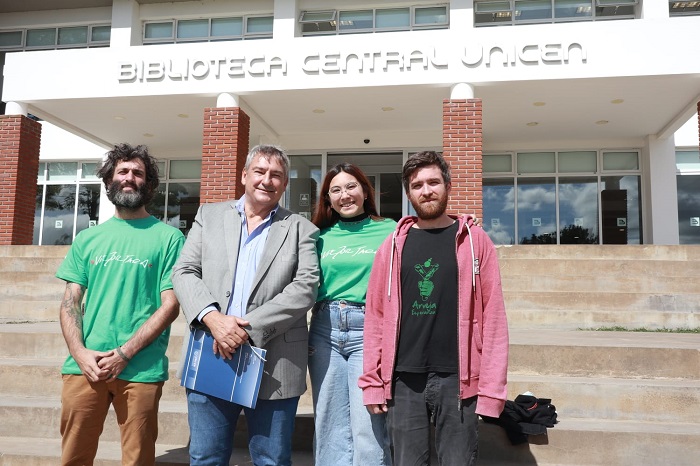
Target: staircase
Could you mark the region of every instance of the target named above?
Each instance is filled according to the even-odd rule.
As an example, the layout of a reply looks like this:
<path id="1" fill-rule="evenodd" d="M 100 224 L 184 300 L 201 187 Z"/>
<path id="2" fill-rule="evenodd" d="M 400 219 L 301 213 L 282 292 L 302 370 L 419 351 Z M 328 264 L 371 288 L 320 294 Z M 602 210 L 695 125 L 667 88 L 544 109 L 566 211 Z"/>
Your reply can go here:
<path id="1" fill-rule="evenodd" d="M 530 437 L 530 443 L 512 447 L 500 426 L 480 424 L 480 465 L 697 465 L 700 454 L 700 334 L 582 331 L 577 329 L 619 325 L 627 328 L 700 327 L 700 273 L 695 266 L 700 258 L 700 246 L 546 246 L 499 247 L 499 254 L 511 335 L 509 399 L 528 390 L 543 398 L 551 398 L 561 421 L 544 436 Z M 68 249 L 64 247 L 0 247 L 0 465 L 45 466 L 58 464 L 60 453 L 59 425 L 61 381 L 59 369 L 67 353 L 57 320 L 64 284 L 52 276 Z M 174 379 L 175 362 L 171 362 L 171 380 L 166 383 L 160 409 L 160 428 L 157 465 L 187 465 L 188 430 L 183 390 Z M 306 394 L 300 403 L 294 453 L 295 465 L 306 466 L 314 464 L 310 453 L 313 428 L 310 394 Z M 120 465 L 119 434 L 112 413 L 105 423 L 96 465 Z M 173 328 L 168 354 L 172 361 L 177 361 L 185 325 L 181 317 Z M 245 435 L 237 435 L 235 453 L 230 464 L 251 464 L 245 448 Z"/>

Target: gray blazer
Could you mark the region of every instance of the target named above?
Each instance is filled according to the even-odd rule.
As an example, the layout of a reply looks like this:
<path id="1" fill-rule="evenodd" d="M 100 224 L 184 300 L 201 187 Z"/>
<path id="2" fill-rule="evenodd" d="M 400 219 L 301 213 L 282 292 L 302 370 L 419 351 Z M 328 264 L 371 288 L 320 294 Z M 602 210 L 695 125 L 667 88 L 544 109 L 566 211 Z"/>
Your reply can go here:
<path id="1" fill-rule="evenodd" d="M 259 395 L 259 399 L 283 399 L 299 396 L 306 390 L 306 377 L 308 357 L 308 339 L 307 314 L 314 304 L 318 292 L 319 269 L 316 245 L 318 230 L 312 223 L 300 216 L 280 207 L 274 216 L 265 246 L 250 293 L 245 318 L 251 323 L 247 329 L 251 344 L 267 349 L 265 368 Z M 188 323 L 193 326 L 201 326 L 196 317 L 206 307 L 213 303 L 225 312 L 230 299 L 240 240 L 241 219 L 233 201 L 201 205 L 178 261 L 173 270 L 172 280 L 175 292 Z M 185 358 L 181 358 L 181 370 Z"/>

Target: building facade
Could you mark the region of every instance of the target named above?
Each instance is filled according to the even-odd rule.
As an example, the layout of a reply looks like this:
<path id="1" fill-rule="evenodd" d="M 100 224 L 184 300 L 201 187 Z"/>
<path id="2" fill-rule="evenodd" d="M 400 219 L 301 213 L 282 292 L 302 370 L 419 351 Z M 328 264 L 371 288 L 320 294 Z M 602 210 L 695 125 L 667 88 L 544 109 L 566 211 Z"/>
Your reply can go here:
<path id="1" fill-rule="evenodd" d="M 0 174 L 0 242 L 7 244 L 69 244 L 78 232 L 110 217 L 113 212 L 94 173 L 103 153 L 116 143 L 147 144 L 161 163 L 162 186 L 148 211 L 187 233 L 199 204 L 240 196 L 240 172 L 247 149 L 258 143 L 279 144 L 289 151 L 292 163 L 291 179 L 283 200 L 286 207 L 311 217 L 324 171 L 340 161 L 353 161 L 367 172 L 377 189 L 381 215 L 397 218 L 412 211 L 399 182 L 402 163 L 413 152 L 428 149 L 442 151 L 453 168 L 452 212 L 477 214 L 495 244 L 700 244 L 700 45 L 694 38 L 700 28 L 700 3 L 659 0 L 479 0 L 427 1 L 215 0 L 189 1 L 136 0 L 28 0 L 0 3 L 0 63 L 3 67 L 0 153 L 6 173 Z"/>

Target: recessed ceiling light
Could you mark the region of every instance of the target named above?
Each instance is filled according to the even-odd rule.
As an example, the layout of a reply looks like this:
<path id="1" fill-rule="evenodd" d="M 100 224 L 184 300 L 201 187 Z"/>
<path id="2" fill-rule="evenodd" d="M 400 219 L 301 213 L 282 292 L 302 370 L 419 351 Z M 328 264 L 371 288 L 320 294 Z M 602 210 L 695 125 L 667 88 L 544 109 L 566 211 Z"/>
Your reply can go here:
<path id="1" fill-rule="evenodd" d="M 322 109 L 317 108 L 317 109 L 312 110 L 312 112 L 318 114 L 322 114 L 326 112 L 324 111 L 326 110 Z"/>
<path id="2" fill-rule="evenodd" d="M 547 105 L 545 104 L 547 103 L 540 101 L 538 101 L 533 103 L 533 106 L 539 107 Z"/>
<path id="3" fill-rule="evenodd" d="M 150 133 L 143 133 L 143 136 L 146 137 L 153 137 L 154 135 Z"/>
<path id="4" fill-rule="evenodd" d="M 624 99 L 623 99 L 617 98 L 619 99 L 614 99 L 610 101 L 613 104 L 620 104 L 624 102 Z"/>
<path id="5" fill-rule="evenodd" d="M 607 120 L 599 120 L 595 122 L 595 124 L 600 125 L 605 125 L 609 123 L 609 121 Z"/>
<path id="6" fill-rule="evenodd" d="M 188 114 L 181 113 L 177 115 L 179 118 L 189 118 L 189 115 Z"/>
<path id="7" fill-rule="evenodd" d="M 114 116 L 114 119 L 117 120 L 123 120 L 126 118 L 123 116 Z"/>
<path id="8" fill-rule="evenodd" d="M 534 121 L 526 123 L 527 126 L 533 127 L 538 125 L 540 123 Z"/>
<path id="9" fill-rule="evenodd" d="M 388 106 L 384 107 L 382 107 L 381 110 L 385 112 L 393 111 L 394 109 L 394 107 Z"/>

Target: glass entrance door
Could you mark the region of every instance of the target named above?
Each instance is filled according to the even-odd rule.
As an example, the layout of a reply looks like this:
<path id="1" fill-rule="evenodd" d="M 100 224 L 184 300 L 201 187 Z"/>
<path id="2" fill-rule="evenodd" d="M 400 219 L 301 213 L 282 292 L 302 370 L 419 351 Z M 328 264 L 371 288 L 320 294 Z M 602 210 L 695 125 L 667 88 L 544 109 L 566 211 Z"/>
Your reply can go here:
<path id="1" fill-rule="evenodd" d="M 310 219 L 313 217 L 323 178 L 327 170 L 340 163 L 347 162 L 357 165 L 367 175 L 375 190 L 375 198 L 379 215 L 396 220 L 400 219 L 405 213 L 403 208 L 404 202 L 401 180 L 401 171 L 403 163 L 403 152 L 383 152 L 381 153 L 344 153 L 309 155 L 291 155 L 290 181 L 285 196 L 284 203 L 285 207 Z"/>

